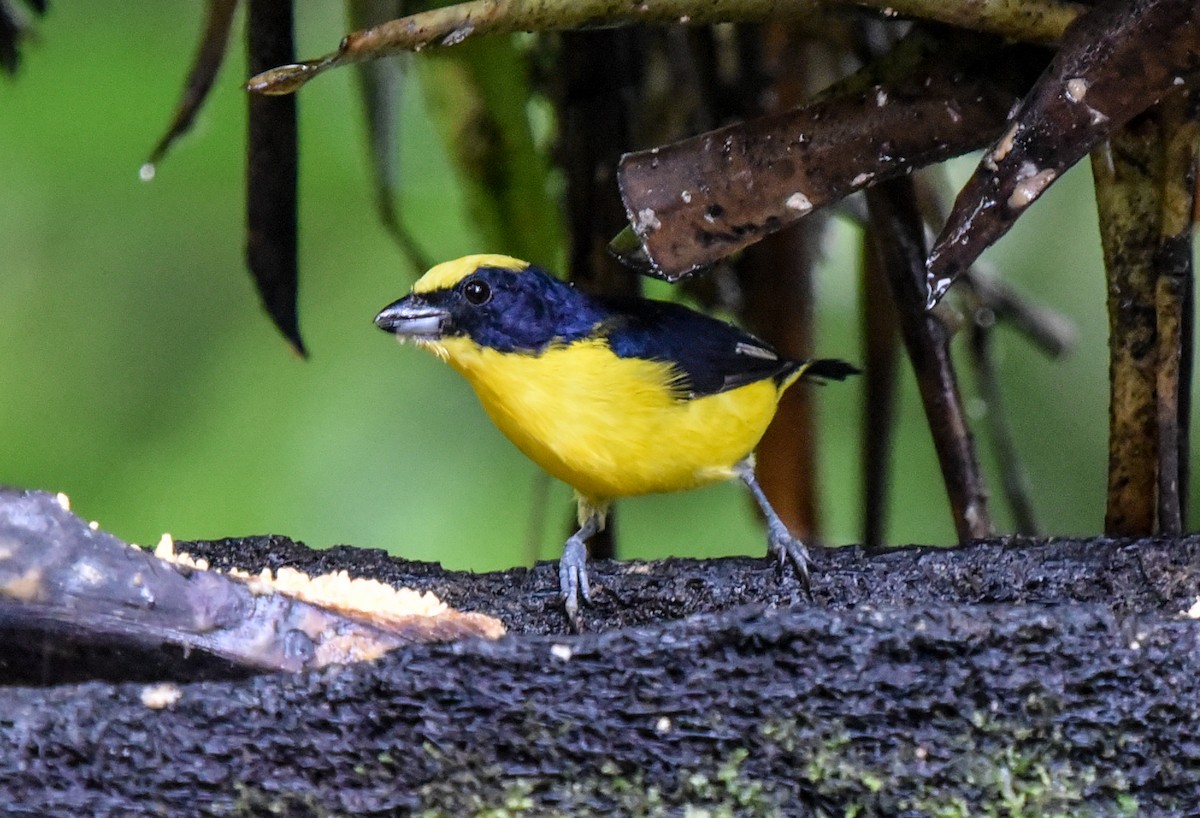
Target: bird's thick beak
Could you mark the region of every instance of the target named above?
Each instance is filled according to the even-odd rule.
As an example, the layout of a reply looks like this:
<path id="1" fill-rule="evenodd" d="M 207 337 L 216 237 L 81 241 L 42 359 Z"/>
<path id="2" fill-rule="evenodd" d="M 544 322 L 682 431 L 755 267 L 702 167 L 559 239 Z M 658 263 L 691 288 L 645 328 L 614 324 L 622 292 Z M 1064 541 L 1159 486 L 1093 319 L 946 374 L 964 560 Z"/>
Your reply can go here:
<path id="1" fill-rule="evenodd" d="M 394 334 L 402 340 L 408 338 L 419 340 L 437 340 L 441 337 L 444 326 L 450 315 L 446 310 L 428 304 L 418 296 L 411 294 L 385 307 L 375 318 L 374 322 L 380 329 Z"/>

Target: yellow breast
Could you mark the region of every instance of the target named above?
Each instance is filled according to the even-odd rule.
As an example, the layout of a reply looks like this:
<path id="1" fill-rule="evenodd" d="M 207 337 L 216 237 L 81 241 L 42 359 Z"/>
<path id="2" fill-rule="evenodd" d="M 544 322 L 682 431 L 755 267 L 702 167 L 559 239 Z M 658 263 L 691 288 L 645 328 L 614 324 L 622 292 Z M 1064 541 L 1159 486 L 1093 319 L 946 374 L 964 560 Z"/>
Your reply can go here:
<path id="1" fill-rule="evenodd" d="M 470 382 L 491 419 L 516 446 L 546 471 L 575 488 L 584 498 L 600 503 L 622 496 L 681 490 L 732 477 L 731 467 L 754 449 L 774 414 L 780 391 L 772 378 L 738 388 L 690 400 L 677 397 L 668 386 L 672 370 L 667 364 L 616 356 L 603 341 L 588 341 L 548 350 L 538 356 L 499 353 L 465 338 L 445 338 L 431 346 Z"/>

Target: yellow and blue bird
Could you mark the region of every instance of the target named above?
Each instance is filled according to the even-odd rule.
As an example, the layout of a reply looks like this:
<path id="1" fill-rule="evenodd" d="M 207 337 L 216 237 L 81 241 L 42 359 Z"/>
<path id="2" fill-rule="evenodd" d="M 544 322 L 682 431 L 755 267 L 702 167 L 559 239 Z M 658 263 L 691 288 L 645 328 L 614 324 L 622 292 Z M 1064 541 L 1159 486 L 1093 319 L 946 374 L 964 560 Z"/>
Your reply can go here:
<path id="1" fill-rule="evenodd" d="M 753 452 L 775 413 L 781 394 L 800 378 L 841 379 L 859 370 L 840 360 L 797 361 L 783 358 L 769 345 L 734 326 L 677 304 L 633 297 L 603 298 L 590 296 L 527 262 L 501 255 L 473 255 L 435 266 L 415 283 L 410 294 L 384 308 L 374 320 L 379 328 L 433 351 L 468 380 L 492 421 L 529 459 L 576 490 L 580 529 L 567 540 L 560 562 L 560 593 L 570 621 L 576 625 L 579 600 L 589 601 L 586 540 L 603 529 L 611 502 L 620 497 L 685 490 L 736 477 L 746 484 L 767 519 L 769 552 L 792 564 L 805 584 L 808 578 L 808 550 L 782 523 L 755 478 Z"/>

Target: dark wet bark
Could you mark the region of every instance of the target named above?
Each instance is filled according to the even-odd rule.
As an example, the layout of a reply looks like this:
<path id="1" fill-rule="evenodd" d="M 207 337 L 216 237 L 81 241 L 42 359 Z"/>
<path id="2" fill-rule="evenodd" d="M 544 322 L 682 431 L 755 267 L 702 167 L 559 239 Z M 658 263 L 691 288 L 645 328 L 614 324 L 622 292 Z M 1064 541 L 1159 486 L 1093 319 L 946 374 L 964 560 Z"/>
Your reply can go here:
<path id="1" fill-rule="evenodd" d="M 916 549 L 869 556 L 854 548 L 816 554 L 812 604 L 768 609 L 791 599 L 769 562 L 758 559 L 593 564 L 597 602 L 588 612 L 593 635 L 563 635 L 553 565 L 491 574 L 460 574 L 347 547 L 315 552 L 278 537 L 183 544 L 195 554 L 252 569 L 287 564 L 313 571 L 336 568 L 437 591 L 454 603 L 499 614 L 516 634 L 500 641 L 405 648 L 380 661 L 313 673 L 177 685 L 177 702 L 153 708 L 144 684 L 97 684 L 0 689 L 0 786 L 7 801 L 37 814 L 388 814 L 425 809 L 457 816 L 505 806 L 522 814 L 680 814 L 688 804 L 741 815 L 808 814 L 857 806 L 866 815 L 934 814 L 950 803 L 978 815 L 1020 796 L 1031 813 L 1180 814 L 1200 797 L 1200 752 L 1191 734 L 1200 705 L 1200 630 L 1180 613 L 1192 604 L 1200 578 L 1200 537 L 1180 540 L 994 540 L 956 550 Z"/>
<path id="2" fill-rule="evenodd" d="M 1156 377 L 1159 446 L 1158 497 L 1159 531 L 1164 534 L 1177 535 L 1185 529 L 1189 480 L 1190 413 L 1194 348 L 1194 304 L 1193 229 L 1196 200 L 1197 163 L 1200 159 L 1200 95 L 1193 94 L 1164 107 L 1164 166 L 1161 228 L 1155 264 L 1157 275 L 1155 299 L 1158 346 L 1158 371 Z"/>
<path id="3" fill-rule="evenodd" d="M 1156 398 L 1157 341 L 1156 328 L 1156 272 L 1154 264 L 1160 231 L 1162 165 L 1161 124 L 1157 114 L 1147 114 L 1118 131 L 1106 145 L 1096 151 L 1092 160 L 1107 275 L 1109 327 L 1110 389 L 1108 481 L 1105 532 L 1115 535 L 1149 534 L 1155 530 L 1157 505 L 1158 420 Z"/>

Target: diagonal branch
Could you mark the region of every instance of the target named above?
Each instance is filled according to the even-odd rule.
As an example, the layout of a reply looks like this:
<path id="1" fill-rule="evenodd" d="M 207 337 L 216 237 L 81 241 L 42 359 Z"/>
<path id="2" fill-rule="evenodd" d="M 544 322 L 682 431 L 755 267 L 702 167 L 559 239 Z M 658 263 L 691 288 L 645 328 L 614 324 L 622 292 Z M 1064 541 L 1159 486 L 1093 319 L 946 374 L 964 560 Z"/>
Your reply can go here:
<path id="1" fill-rule="evenodd" d="M 1159 99 L 1195 83 L 1200 66 L 1200 21 L 1194 0 L 1142 0 L 1138 2 L 1105 2 L 1084 16 L 1068 31 L 1054 60 L 1025 97 L 1004 134 L 987 153 L 958 196 L 947 222 L 930 252 L 928 278 L 932 305 L 985 249 L 1005 234 L 1032 203 L 1072 165 Z"/>
<path id="2" fill-rule="evenodd" d="M 653 273 L 671 281 L 705 267 L 867 186 L 980 147 L 1001 131 L 1006 115 L 1046 62 L 1040 50 L 1006 45 L 993 38 L 917 28 L 883 57 L 806 105 L 776 114 L 729 125 L 667 145 L 626 155 L 622 161 L 618 180 L 630 221 L 652 264 Z"/>

